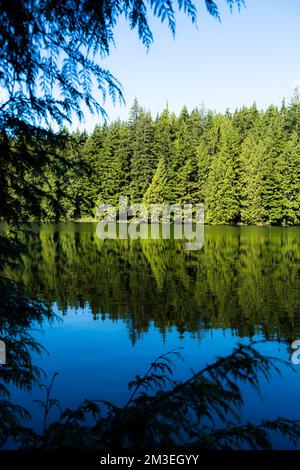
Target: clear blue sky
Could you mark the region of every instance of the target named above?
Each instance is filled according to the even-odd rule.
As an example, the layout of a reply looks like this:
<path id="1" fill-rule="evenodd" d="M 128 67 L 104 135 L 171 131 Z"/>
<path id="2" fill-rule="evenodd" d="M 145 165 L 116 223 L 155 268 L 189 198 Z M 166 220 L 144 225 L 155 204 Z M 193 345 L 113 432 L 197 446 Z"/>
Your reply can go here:
<path id="1" fill-rule="evenodd" d="M 151 110 L 154 116 L 168 102 L 170 110 L 178 113 L 184 103 L 191 109 L 202 104 L 209 108 L 219 111 L 230 110 L 256 102 L 259 108 L 264 108 L 271 104 L 280 104 L 283 97 L 290 99 L 293 87 L 300 84 L 300 0 L 246 0 L 246 8 L 231 14 L 224 0 L 218 0 L 222 18 L 221 24 L 208 15 L 204 6 L 204 0 L 195 0 L 198 10 L 198 29 L 182 14 L 177 15 L 177 31 L 174 41 L 166 25 L 162 25 L 157 20 L 151 21 L 154 37 L 154 42 L 148 53 L 139 40 L 135 31 L 131 31 L 126 23 L 122 21 L 117 25 L 115 39 L 116 47 L 111 50 L 110 57 L 100 63 L 109 70 L 123 83 L 126 106 L 114 106 L 108 101 L 105 106 L 111 121 L 119 117 L 126 118 L 134 97 L 138 98 L 140 104 Z M 101 118 L 87 116 L 86 121 L 81 127 L 91 130 Z"/>

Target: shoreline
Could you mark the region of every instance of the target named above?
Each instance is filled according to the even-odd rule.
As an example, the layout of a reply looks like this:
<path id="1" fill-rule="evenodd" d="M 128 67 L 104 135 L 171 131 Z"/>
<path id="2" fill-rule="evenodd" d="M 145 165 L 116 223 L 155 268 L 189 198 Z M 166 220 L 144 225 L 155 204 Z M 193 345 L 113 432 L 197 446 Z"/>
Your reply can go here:
<path id="1" fill-rule="evenodd" d="M 36 224 L 45 224 L 49 223 L 54 224 L 64 224 L 71 223 L 82 224 L 86 224 L 90 223 L 97 224 L 100 220 L 92 219 L 80 219 L 76 220 L 42 220 L 20 221 L 10 223 L 5 220 L 0 220 L 0 224 L 5 224 L 13 226 L 19 225 Z M 238 222 L 240 223 L 213 223 L 215 224 L 208 223 L 204 223 L 204 226 L 211 227 L 250 227 L 273 228 L 287 228 L 300 227 L 300 223 L 292 225 L 282 225 L 260 224 L 249 224 Z M 134 220 L 129 220 L 125 221 L 116 221 L 116 224 L 121 225 L 128 225 L 131 223 L 135 223 Z M 163 223 L 159 221 L 158 225 L 163 225 Z M 171 222 L 166 225 L 175 225 Z M 191 224 L 196 226 L 196 221 Z M 150 222 L 145 224 L 151 224 Z"/>

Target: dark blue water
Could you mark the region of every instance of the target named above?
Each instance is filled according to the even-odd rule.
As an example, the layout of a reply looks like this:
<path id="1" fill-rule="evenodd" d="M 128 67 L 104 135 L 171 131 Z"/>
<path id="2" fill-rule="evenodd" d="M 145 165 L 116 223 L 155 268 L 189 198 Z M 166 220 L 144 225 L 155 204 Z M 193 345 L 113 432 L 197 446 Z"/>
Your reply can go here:
<path id="1" fill-rule="evenodd" d="M 175 376 L 179 379 L 186 378 L 219 356 L 230 354 L 238 342 L 267 339 L 268 343 L 258 345 L 259 351 L 291 361 L 290 343 L 299 336 L 299 287 L 300 229 L 225 228 L 207 228 L 205 250 L 191 254 L 185 253 L 178 241 L 143 242 L 99 241 L 95 236 L 95 228 L 92 224 L 81 227 L 60 227 L 48 225 L 38 230 L 39 238 L 27 241 L 32 254 L 25 256 L 22 277 L 29 288 L 50 304 L 60 320 L 43 324 L 44 333 L 34 332 L 35 336 L 49 352 L 40 356 L 34 355 L 32 360 L 46 371 L 47 377 L 41 379 L 48 384 L 53 373 L 58 372 L 52 394 L 59 399 L 62 406 L 75 407 L 85 398 L 107 400 L 120 405 L 129 398 L 128 382 L 145 371 L 150 362 L 159 355 L 180 346 L 184 362 L 178 361 Z M 300 418 L 300 364 L 293 372 L 284 366 L 281 377 L 274 375 L 271 383 L 261 382 L 261 397 L 248 387 L 243 386 L 245 404 L 242 411 L 242 421 L 258 422 L 262 419 L 282 416 L 293 419 Z M 13 388 L 13 399 L 31 411 L 33 427 L 41 429 L 42 411 L 32 400 L 43 397 L 44 392 L 35 387 L 30 394 Z M 274 436 L 274 445 L 278 448 L 288 448 L 289 444 L 284 439 Z M 53 409 L 50 420 L 58 416 Z"/>

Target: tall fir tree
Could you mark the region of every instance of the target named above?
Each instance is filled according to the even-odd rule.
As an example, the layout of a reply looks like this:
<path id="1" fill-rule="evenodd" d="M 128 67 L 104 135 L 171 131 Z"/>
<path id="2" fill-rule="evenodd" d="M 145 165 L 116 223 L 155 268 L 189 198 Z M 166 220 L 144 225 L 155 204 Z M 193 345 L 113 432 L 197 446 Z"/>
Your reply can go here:
<path id="1" fill-rule="evenodd" d="M 225 224 L 238 222 L 240 218 L 239 187 L 238 175 L 239 175 L 238 147 L 237 134 L 230 117 L 226 116 L 221 122 L 220 133 L 219 150 L 213 157 L 207 183 L 205 195 L 206 213 L 206 222 L 211 223 Z"/>
<path id="2" fill-rule="evenodd" d="M 133 138 L 131 144 L 131 165 L 130 174 L 131 180 L 130 189 L 131 201 L 135 203 L 141 201 L 152 179 L 157 163 L 157 159 L 154 147 L 154 127 L 150 113 L 141 110 L 135 122 L 132 131 Z"/>
<path id="3" fill-rule="evenodd" d="M 83 160 L 86 171 L 84 176 L 83 187 L 84 207 L 83 214 L 86 216 L 93 217 L 99 191 L 99 186 L 102 176 L 101 169 L 99 162 L 100 155 L 102 155 L 105 136 L 108 131 L 107 124 L 102 125 L 104 126 L 96 125 L 93 132 L 87 140 L 83 148 Z"/>
<path id="4" fill-rule="evenodd" d="M 254 131 L 248 134 L 241 147 L 241 222 L 248 224 L 262 224 L 266 223 L 267 217 L 267 211 L 263 204 L 263 195 L 264 175 L 262 163 L 264 158 L 265 148 L 263 141 L 256 136 Z"/>
<path id="5" fill-rule="evenodd" d="M 264 130 L 263 142 L 264 140 L 265 150 L 261 164 L 263 173 L 263 199 L 262 203 L 267 215 L 267 224 L 282 224 L 282 219 L 283 197 L 281 192 L 282 180 L 282 156 L 285 143 L 285 136 L 282 124 L 282 117 L 278 109 L 274 107 L 270 107 L 264 115 L 262 121 L 261 131 Z"/>
<path id="6" fill-rule="evenodd" d="M 96 202 L 97 206 L 102 203 L 117 205 L 119 201 L 120 196 L 125 195 L 126 189 L 128 190 L 128 175 L 127 175 L 129 164 L 129 150 L 126 146 L 127 141 L 128 143 L 127 129 L 120 121 L 116 121 L 106 130 L 103 142 L 103 146 L 98 156 L 97 161 L 98 191 Z"/>
<path id="7" fill-rule="evenodd" d="M 175 186 L 174 193 L 177 202 L 183 204 L 192 204 L 198 202 L 198 188 L 197 145 L 199 137 L 200 131 L 198 127 L 199 123 L 195 111 L 192 116 L 190 116 L 186 107 L 183 108 L 176 123 L 175 134 L 175 139 L 173 145 L 173 168 L 175 180 L 174 182 Z"/>
<path id="8" fill-rule="evenodd" d="M 283 197 L 282 214 L 282 221 L 283 225 L 292 225 L 300 223 L 300 139 L 297 130 L 294 130 L 290 138 L 286 143 L 283 153 L 282 182 L 281 192 Z"/>

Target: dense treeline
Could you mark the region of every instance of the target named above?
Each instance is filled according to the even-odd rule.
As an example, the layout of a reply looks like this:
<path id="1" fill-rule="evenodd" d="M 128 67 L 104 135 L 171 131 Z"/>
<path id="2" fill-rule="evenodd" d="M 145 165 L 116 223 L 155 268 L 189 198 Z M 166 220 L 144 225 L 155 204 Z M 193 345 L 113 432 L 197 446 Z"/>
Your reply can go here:
<path id="1" fill-rule="evenodd" d="M 216 224 L 242 223 L 251 224 L 292 225 L 300 223 L 300 99 L 297 90 L 289 105 L 282 104 L 281 108 L 270 106 L 266 111 L 258 111 L 255 105 L 250 108 L 245 107 L 233 113 L 218 114 L 204 109 L 195 109 L 190 113 L 184 106 L 178 117 L 166 109 L 155 119 L 135 101 L 133 105 L 127 122 L 116 121 L 111 124 L 97 125 L 91 135 L 76 132 L 69 135 L 64 131 L 63 145 L 50 152 L 51 145 L 43 143 L 45 153 L 49 155 L 39 171 L 25 172 L 24 179 L 39 189 L 39 218 L 46 220 L 75 220 L 94 217 L 96 208 L 101 203 L 117 204 L 120 195 L 128 195 L 130 202 L 142 202 L 146 204 L 166 202 L 173 203 L 206 203 L 206 222 Z M 22 218 L 34 218 L 30 210 L 22 209 Z"/>

